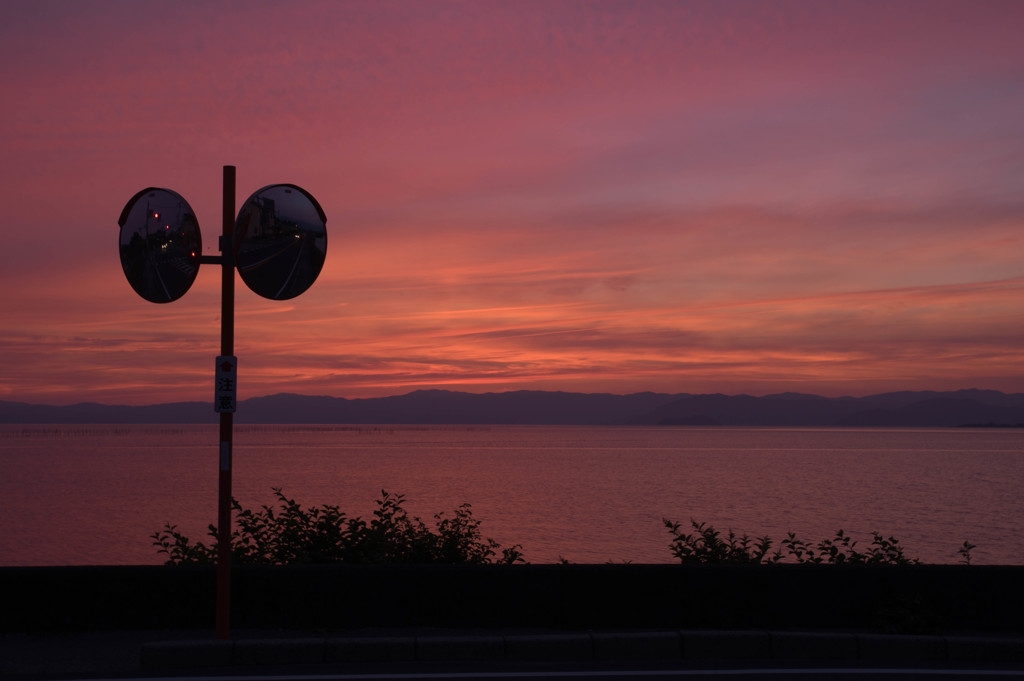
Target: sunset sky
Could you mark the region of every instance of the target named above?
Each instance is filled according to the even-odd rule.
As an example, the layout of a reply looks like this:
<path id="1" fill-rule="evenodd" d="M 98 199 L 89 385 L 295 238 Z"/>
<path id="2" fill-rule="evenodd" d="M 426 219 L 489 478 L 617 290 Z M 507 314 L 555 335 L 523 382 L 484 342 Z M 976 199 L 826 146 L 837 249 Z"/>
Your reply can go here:
<path id="1" fill-rule="evenodd" d="M 322 276 L 305 294 L 283 303 L 259 298 L 238 281 L 235 312 L 240 399 L 280 392 L 367 398 L 435 387 L 476 392 L 530 389 L 625 393 L 641 391 L 862 395 L 892 390 L 1024 387 L 1024 2 L 729 1 L 277 2 L 3 0 L 0 28 L 2 83 L 3 247 L 0 251 L 0 401 L 133 404 L 213 399 L 213 359 L 219 353 L 220 273 L 206 264 L 186 296 L 164 306 L 143 301 L 126 282 L 117 253 L 118 215 L 132 194 L 147 186 L 172 188 L 196 208 L 207 254 L 217 254 L 223 165 L 237 166 L 237 204 L 263 185 L 294 182 L 314 195 L 327 213 L 328 253 Z"/>

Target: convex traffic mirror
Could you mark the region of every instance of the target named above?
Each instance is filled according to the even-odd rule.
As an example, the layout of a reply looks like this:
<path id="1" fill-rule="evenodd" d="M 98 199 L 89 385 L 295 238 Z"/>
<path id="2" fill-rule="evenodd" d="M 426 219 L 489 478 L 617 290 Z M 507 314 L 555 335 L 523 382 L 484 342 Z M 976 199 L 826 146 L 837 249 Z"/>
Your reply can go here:
<path id="1" fill-rule="evenodd" d="M 313 284 L 324 265 L 327 246 L 325 213 L 314 197 L 300 187 L 289 184 L 276 184 L 257 190 L 243 205 L 235 222 L 231 251 L 235 265 L 244 283 L 255 293 L 268 299 L 285 300 L 298 296 Z M 157 303 L 171 302 L 183 296 L 195 281 L 202 258 L 202 244 L 199 225 L 194 212 L 184 198 L 169 189 L 146 188 L 130 199 L 120 216 L 120 258 L 125 275 L 134 290 L 144 299 Z"/>
<path id="2" fill-rule="evenodd" d="M 277 184 L 262 188 L 249 197 L 238 213 L 234 231 L 235 263 L 242 280 L 255 293 L 268 299 L 283 300 L 298 296 L 310 287 L 319 274 L 325 262 L 327 241 L 325 213 L 315 199 L 303 189 L 291 184 Z"/>
<path id="3" fill-rule="evenodd" d="M 198 272 L 202 248 L 199 226 L 194 212 L 185 199 L 173 191 L 156 188 L 148 188 L 139 192 L 128 201 L 118 221 L 120 226 L 119 247 L 121 264 L 126 277 L 134 290 L 143 298 L 155 303 L 167 303 L 180 298 L 192 285 Z"/>

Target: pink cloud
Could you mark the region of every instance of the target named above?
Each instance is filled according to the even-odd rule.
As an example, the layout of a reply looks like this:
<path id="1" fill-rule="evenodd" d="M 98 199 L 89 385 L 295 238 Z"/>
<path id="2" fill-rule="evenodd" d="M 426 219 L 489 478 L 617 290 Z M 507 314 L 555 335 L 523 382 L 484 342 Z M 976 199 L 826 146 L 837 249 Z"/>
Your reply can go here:
<path id="1" fill-rule="evenodd" d="M 143 186 L 169 186 L 187 197 L 199 215 L 207 253 L 216 252 L 222 164 L 238 165 L 238 201 L 263 184 L 292 181 L 313 192 L 328 212 L 329 256 L 319 282 L 288 305 L 263 301 L 239 286 L 237 342 L 250 395 L 285 390 L 357 396 L 423 387 L 710 390 L 870 390 L 887 387 L 1019 387 L 1017 301 L 1021 268 L 1020 121 L 1024 108 L 1019 3 L 588 3 L 390 2 L 344 5 L 329 2 L 147 5 L 105 2 L 62 6 L 32 3 L 8 7 L 1 44 L 6 100 L 0 147 L 4 151 L 7 228 L 0 279 L 11 294 L 0 305 L 0 345 L 6 352 L 0 399 L 149 401 L 155 384 L 167 399 L 206 399 L 210 357 L 216 354 L 219 310 L 216 270 L 204 266 L 192 291 L 171 306 L 154 306 L 134 297 L 119 270 L 115 248 L 116 218 L 126 199 Z"/>

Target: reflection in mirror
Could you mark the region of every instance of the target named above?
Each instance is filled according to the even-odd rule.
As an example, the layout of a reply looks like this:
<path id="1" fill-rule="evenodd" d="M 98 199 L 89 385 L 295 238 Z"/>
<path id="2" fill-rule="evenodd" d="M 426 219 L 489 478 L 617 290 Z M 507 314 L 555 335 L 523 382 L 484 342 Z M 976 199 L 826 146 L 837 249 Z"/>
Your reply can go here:
<path id="1" fill-rule="evenodd" d="M 280 184 L 261 188 L 243 204 L 236 221 L 234 236 L 236 266 L 242 279 L 251 290 L 263 297 L 278 300 L 290 299 L 302 293 L 312 285 L 322 269 L 326 255 L 326 218 L 321 207 L 309 193 L 294 185 Z"/>
<path id="2" fill-rule="evenodd" d="M 120 230 L 119 247 L 121 263 L 126 277 L 135 291 L 145 299 L 155 303 L 167 303 L 180 298 L 192 285 L 198 272 L 202 248 L 199 226 L 194 212 L 186 201 L 175 192 L 166 189 L 148 188 L 137 193 L 126 205 L 119 219 Z"/>

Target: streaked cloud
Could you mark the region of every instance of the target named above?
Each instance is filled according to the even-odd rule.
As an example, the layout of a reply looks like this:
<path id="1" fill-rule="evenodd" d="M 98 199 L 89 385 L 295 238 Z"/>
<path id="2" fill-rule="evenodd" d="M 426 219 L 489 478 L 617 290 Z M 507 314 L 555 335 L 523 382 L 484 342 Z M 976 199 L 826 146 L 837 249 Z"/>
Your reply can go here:
<path id="1" fill-rule="evenodd" d="M 159 307 L 138 299 L 123 279 L 115 250 L 116 219 L 125 201 L 143 186 L 167 186 L 187 197 L 199 216 L 206 254 L 217 252 L 221 166 L 238 165 L 238 202 L 265 183 L 293 182 L 313 192 L 328 213 L 328 261 L 318 283 L 300 298 L 282 303 L 262 300 L 239 284 L 236 320 L 241 389 L 248 396 L 284 391 L 358 397 L 424 388 L 765 393 L 783 390 L 855 395 L 887 389 L 986 387 L 1024 391 L 1020 352 L 1024 152 L 1024 50 L 1018 37 L 1024 6 L 1014 2 L 719 2 L 651 3 L 448 2 L 138 3 L 108 0 L 84 4 L 48 2 L 9 4 L 0 33 L 6 107 L 0 132 L 5 171 L 5 248 L 0 250 L 0 349 L 4 354 L 0 400 L 140 402 L 208 398 L 212 359 L 219 351 L 219 277 L 206 265 L 184 299 Z"/>

